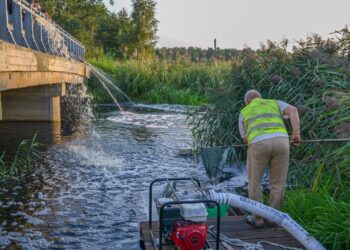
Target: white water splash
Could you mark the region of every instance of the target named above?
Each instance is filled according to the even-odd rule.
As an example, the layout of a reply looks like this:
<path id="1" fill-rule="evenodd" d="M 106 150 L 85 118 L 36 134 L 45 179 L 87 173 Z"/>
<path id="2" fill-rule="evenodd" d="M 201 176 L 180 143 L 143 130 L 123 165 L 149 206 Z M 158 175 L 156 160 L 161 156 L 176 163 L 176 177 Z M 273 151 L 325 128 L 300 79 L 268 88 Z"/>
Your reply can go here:
<path id="1" fill-rule="evenodd" d="M 36 20 L 40 26 L 41 26 L 47 31 L 49 40 L 49 46 L 52 51 L 57 55 L 58 55 L 62 56 L 66 58 L 70 58 L 70 55 L 68 47 L 65 43 L 64 41 L 64 37 L 62 33 L 57 27 L 55 23 L 52 22 L 54 21 L 48 20 L 40 16 L 36 16 Z"/>
<path id="2" fill-rule="evenodd" d="M 119 168 L 123 166 L 123 160 L 120 158 L 116 156 L 110 155 L 105 152 L 101 149 L 95 148 L 90 148 L 84 145 L 68 145 L 67 147 L 69 151 L 70 151 L 75 154 L 75 157 L 79 158 L 80 162 L 80 164 L 88 166 L 102 167 L 113 168 Z"/>
<path id="3" fill-rule="evenodd" d="M 179 126 L 176 122 L 176 118 L 174 118 L 174 115 L 170 114 L 159 113 L 151 114 L 141 114 L 124 111 L 121 115 L 112 116 L 107 118 L 108 121 L 117 122 L 115 123 L 121 124 L 130 125 L 134 127 L 157 128 L 165 128 L 163 129 L 174 127 L 179 127 Z M 187 128 L 187 124 L 183 124 L 180 128 Z"/>

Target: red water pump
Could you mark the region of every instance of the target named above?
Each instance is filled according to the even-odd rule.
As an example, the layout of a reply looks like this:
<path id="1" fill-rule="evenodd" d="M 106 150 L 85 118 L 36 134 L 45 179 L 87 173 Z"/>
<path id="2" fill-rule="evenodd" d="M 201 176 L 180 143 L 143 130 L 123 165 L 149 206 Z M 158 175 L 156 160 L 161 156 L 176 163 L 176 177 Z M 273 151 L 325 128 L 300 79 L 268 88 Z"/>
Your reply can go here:
<path id="1" fill-rule="evenodd" d="M 201 186 L 199 180 L 192 178 L 161 178 L 153 181 L 150 186 L 149 207 L 149 226 L 153 245 L 157 249 L 163 249 L 164 242 L 173 249 L 175 244 L 177 250 L 205 250 L 212 249 L 211 243 L 207 241 L 208 228 L 207 223 L 208 216 L 207 205 L 215 203 L 214 204 L 218 205 L 215 201 L 209 200 L 205 197 L 205 192 L 199 187 Z M 154 237 L 155 232 L 152 231 L 152 212 L 153 202 L 152 187 L 157 182 L 168 182 L 167 188 L 163 193 L 163 197 L 154 199 L 158 214 L 159 214 L 159 237 L 158 239 Z M 188 190 L 189 187 L 181 193 L 176 191 L 175 181 L 187 181 L 193 183 L 195 188 Z M 216 230 L 216 250 L 219 250 L 220 246 L 220 217 L 218 216 Z M 157 240 L 159 240 L 159 244 L 156 244 Z M 220 210 L 218 208 L 218 214 Z"/>
<path id="2" fill-rule="evenodd" d="M 207 233 L 207 227 L 205 224 L 201 223 L 190 224 L 182 223 L 175 223 L 173 229 L 173 231 L 171 237 L 172 240 L 175 245 L 182 250 L 199 250 L 203 249 L 206 243 Z"/>

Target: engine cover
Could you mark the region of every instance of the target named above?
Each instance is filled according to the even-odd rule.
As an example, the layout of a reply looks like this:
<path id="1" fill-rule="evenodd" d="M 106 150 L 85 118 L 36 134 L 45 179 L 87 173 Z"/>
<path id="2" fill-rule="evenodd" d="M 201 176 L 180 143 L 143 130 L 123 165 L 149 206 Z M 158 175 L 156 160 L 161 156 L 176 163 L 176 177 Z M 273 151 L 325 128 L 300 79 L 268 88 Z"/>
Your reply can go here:
<path id="1" fill-rule="evenodd" d="M 189 224 L 175 223 L 171 238 L 175 245 L 182 250 L 199 250 L 203 249 L 206 243 L 207 233 L 207 226 L 204 224 L 200 223 L 193 224 Z"/>

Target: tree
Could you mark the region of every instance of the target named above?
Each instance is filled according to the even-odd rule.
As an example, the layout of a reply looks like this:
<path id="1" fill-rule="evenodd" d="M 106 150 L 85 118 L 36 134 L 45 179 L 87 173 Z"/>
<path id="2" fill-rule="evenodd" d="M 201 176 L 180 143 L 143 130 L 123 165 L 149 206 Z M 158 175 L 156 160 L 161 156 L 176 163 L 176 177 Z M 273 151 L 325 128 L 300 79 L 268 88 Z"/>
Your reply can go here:
<path id="1" fill-rule="evenodd" d="M 103 47 L 97 46 L 96 39 L 98 26 L 102 17 L 111 15 L 104 4 L 102 0 L 78 0 L 80 1 L 72 0 L 46 0 L 40 2 L 53 20 L 69 33 L 75 37 L 85 45 L 88 57 L 96 57 L 103 51 Z"/>
<path id="2" fill-rule="evenodd" d="M 104 16 L 100 21 L 97 31 L 98 36 L 96 37 L 96 41 L 104 48 L 105 52 L 111 53 L 118 58 L 127 58 L 129 54 L 129 45 L 132 41 L 131 40 L 132 25 L 131 20 L 126 10 L 122 9 L 118 14 L 114 14 Z"/>
<path id="3" fill-rule="evenodd" d="M 153 52 L 156 44 L 157 40 L 156 32 L 157 34 L 158 21 L 155 17 L 155 11 L 156 5 L 155 1 L 151 0 L 132 0 L 133 11 L 132 11 L 131 15 L 133 27 L 133 34 L 132 38 L 133 50 L 137 57 L 143 57 L 148 55 Z"/>

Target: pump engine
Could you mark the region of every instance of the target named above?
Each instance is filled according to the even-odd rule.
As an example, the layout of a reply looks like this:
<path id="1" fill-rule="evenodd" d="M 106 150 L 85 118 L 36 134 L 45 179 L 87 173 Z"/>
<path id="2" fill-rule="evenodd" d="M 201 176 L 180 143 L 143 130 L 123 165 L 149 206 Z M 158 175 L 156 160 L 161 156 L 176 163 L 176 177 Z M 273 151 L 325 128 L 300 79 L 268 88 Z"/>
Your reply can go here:
<path id="1" fill-rule="evenodd" d="M 197 203 L 195 204 L 188 204 L 170 205 L 164 208 L 163 215 L 164 234 L 164 239 L 169 242 L 173 242 L 179 249 L 184 250 L 200 250 L 204 248 L 206 244 L 207 234 L 207 227 L 206 223 L 208 214 L 206 208 L 206 206 L 202 203 Z M 166 203 L 174 200 L 171 198 L 161 198 L 156 201 L 158 212 L 159 212 L 160 207 Z"/>

